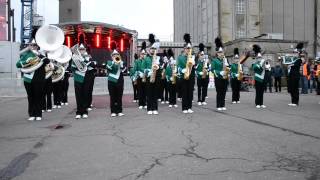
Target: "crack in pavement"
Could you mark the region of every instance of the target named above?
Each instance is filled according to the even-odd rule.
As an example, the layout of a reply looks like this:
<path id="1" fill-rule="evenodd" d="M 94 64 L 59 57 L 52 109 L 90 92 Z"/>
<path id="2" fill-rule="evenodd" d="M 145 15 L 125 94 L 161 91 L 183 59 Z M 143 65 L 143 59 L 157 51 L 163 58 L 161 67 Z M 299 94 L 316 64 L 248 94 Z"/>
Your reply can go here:
<path id="1" fill-rule="evenodd" d="M 209 108 L 200 107 L 203 109 L 209 110 L 215 112 L 228 116 L 235 117 L 233 118 L 238 118 L 246 121 L 260 125 L 269 127 L 282 130 L 283 131 L 293 133 L 293 134 L 307 137 L 315 139 L 320 140 L 320 137 L 309 134 L 308 134 L 301 132 L 286 128 L 278 126 L 268 123 L 252 119 L 244 117 L 238 115 L 234 115 L 229 113 L 224 112 L 220 112 Z M 199 106 L 198 108 L 200 108 Z"/>
<path id="2" fill-rule="evenodd" d="M 124 175 L 118 178 L 112 180 L 120 180 L 126 178 L 130 176 L 135 175 L 135 173 L 131 173 Z"/>
<path id="3" fill-rule="evenodd" d="M 225 173 L 234 172 L 248 174 L 257 173 L 267 171 L 283 171 L 300 173 L 304 173 L 305 175 L 305 179 L 308 180 L 319 180 L 320 178 L 320 157 L 310 153 L 302 154 L 282 154 L 274 153 L 275 155 L 275 160 L 267 162 L 259 168 L 255 170 L 249 171 L 244 171 L 233 169 L 227 169 L 219 171 L 214 172 L 217 173 Z"/>
<path id="4" fill-rule="evenodd" d="M 153 163 L 152 163 L 139 174 L 136 176 L 135 180 L 137 180 L 137 179 L 145 177 L 148 173 L 150 173 L 151 170 L 157 166 L 162 166 L 162 163 L 161 165 L 160 160 L 169 158 L 169 156 L 167 157 L 157 158 L 153 158 Z"/>
<path id="5" fill-rule="evenodd" d="M 213 157 L 207 158 L 203 156 L 196 153 L 196 149 L 199 145 L 199 143 L 194 141 L 192 138 L 192 135 L 186 135 L 183 129 L 181 132 L 181 134 L 187 139 L 188 143 L 188 147 L 184 147 L 185 152 L 183 153 L 168 153 L 169 155 L 163 157 L 155 158 L 153 156 L 153 162 L 138 174 L 135 179 L 137 180 L 138 179 L 146 177 L 149 173 L 150 174 L 153 169 L 157 166 L 162 166 L 161 160 L 166 160 L 173 157 L 181 156 L 191 158 L 196 158 L 204 161 L 207 162 L 215 160 L 239 160 L 243 161 L 252 162 L 251 160 L 243 158 L 225 157 Z"/>
<path id="6" fill-rule="evenodd" d="M 116 127 L 117 126 L 113 124 L 111 129 L 114 131 L 116 131 L 111 134 L 111 136 L 112 136 L 120 140 L 120 142 L 124 145 L 131 147 L 142 147 L 141 145 L 137 145 L 128 143 L 126 138 L 118 134 L 121 134 L 123 131 L 120 129 Z"/>

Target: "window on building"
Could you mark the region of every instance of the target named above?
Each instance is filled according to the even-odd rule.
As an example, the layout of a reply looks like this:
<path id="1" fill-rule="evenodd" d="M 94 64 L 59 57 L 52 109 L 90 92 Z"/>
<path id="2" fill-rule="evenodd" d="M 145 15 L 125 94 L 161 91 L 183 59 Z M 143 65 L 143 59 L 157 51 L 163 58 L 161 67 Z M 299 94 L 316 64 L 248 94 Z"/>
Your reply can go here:
<path id="1" fill-rule="evenodd" d="M 237 0 L 233 1 L 235 2 L 235 37 L 236 39 L 241 38 L 245 38 L 247 36 L 246 21 L 246 7 L 247 0 Z"/>
<path id="2" fill-rule="evenodd" d="M 247 0 L 236 0 L 236 6 L 235 4 L 236 14 L 245 14 L 246 10 L 246 2 L 245 1 Z"/>

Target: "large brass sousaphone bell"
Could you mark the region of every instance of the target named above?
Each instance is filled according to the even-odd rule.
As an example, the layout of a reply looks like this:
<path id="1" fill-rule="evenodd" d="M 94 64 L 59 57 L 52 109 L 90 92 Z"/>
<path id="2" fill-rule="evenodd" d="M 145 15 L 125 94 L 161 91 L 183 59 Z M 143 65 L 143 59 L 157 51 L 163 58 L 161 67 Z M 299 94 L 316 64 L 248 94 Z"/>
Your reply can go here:
<path id="1" fill-rule="evenodd" d="M 43 50 L 51 52 L 56 50 L 61 47 L 64 41 L 64 33 L 59 27 L 52 25 L 46 25 L 39 28 L 35 36 L 35 39 L 39 47 Z"/>

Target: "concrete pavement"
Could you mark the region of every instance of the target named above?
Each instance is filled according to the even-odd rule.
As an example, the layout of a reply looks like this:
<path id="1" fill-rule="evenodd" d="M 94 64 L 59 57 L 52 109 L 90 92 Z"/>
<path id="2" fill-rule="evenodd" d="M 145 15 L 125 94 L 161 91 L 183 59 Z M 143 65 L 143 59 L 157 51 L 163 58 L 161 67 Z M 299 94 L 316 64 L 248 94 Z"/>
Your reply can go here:
<path id="1" fill-rule="evenodd" d="M 137 105 L 131 102 L 132 96 L 129 89 L 124 98 L 124 117 L 110 118 L 108 95 L 102 94 L 103 85 L 95 84 L 95 92 L 99 92 L 94 97 L 94 110 L 89 113 L 89 118 L 85 120 L 75 120 L 75 102 L 71 91 L 70 105 L 44 114 L 44 120 L 39 122 L 26 122 L 27 108 L 27 100 L 23 95 L 7 97 L 2 97 L 0 101 L 0 179 L 29 180 L 59 180 L 63 179 L 74 180 L 98 180 L 102 179 L 113 180 L 127 179 L 186 180 L 219 180 L 223 179 L 250 180 L 302 180 L 320 180 L 320 118 L 319 106 L 320 97 L 313 94 L 300 95 L 301 102 L 299 107 L 288 107 L 289 97 L 288 93 L 265 93 L 265 99 L 266 109 L 254 109 L 254 92 L 241 92 L 241 104 L 230 104 L 231 94 L 227 92 L 227 112 L 218 112 L 215 108 L 215 89 L 209 90 L 208 106 L 198 106 L 194 103 L 194 114 L 182 114 L 180 104 L 178 109 L 171 109 L 164 105 L 159 105 L 160 116 L 148 116 L 144 110 L 138 110 Z"/>

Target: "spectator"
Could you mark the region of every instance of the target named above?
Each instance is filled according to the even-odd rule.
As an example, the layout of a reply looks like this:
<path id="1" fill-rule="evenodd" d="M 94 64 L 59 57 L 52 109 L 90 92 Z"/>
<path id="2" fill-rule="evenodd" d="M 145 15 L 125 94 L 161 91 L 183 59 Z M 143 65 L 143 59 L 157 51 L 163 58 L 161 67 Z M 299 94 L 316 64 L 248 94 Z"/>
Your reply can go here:
<path id="1" fill-rule="evenodd" d="M 267 87 L 269 87 L 269 92 L 272 93 L 272 73 L 271 69 L 270 60 L 269 61 L 267 60 L 265 64 L 265 74 L 264 78 L 265 84 L 265 92 L 267 91 Z"/>
<path id="2" fill-rule="evenodd" d="M 275 93 L 276 92 L 278 92 L 278 89 L 280 93 L 281 91 L 281 79 L 283 75 L 283 70 L 278 62 L 275 67 L 272 70 L 272 74 L 274 78 Z"/>

